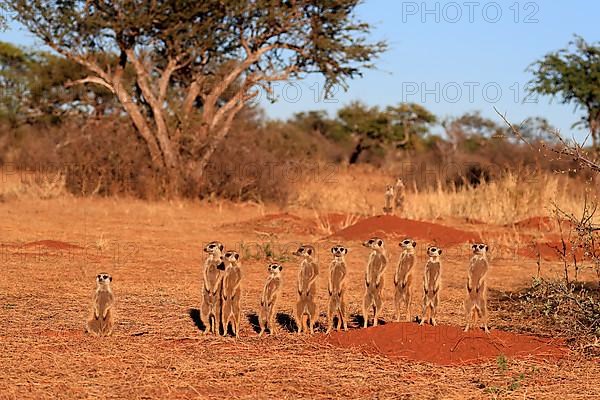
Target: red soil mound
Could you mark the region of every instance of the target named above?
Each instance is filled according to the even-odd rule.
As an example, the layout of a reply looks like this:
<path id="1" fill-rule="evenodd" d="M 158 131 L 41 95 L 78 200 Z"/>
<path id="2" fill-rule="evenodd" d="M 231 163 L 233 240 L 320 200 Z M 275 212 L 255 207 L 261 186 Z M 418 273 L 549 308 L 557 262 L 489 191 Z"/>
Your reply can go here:
<path id="1" fill-rule="evenodd" d="M 560 358 L 566 355 L 568 351 L 562 341 L 552 340 L 537 337 L 494 330 L 488 335 L 480 331 L 471 331 L 465 334 L 460 327 L 443 325 L 434 327 L 429 325 L 420 326 L 415 323 L 388 323 L 382 326 L 353 330 L 346 332 L 335 332 L 325 337 L 326 342 L 340 347 L 357 349 L 372 354 L 382 355 L 392 358 L 401 358 L 443 365 L 469 364 L 488 361 L 502 355 L 509 357 L 533 357 L 542 359 L 555 358 Z"/>
<path id="2" fill-rule="evenodd" d="M 331 237 L 341 238 L 347 240 L 365 240 L 372 236 L 391 237 L 410 237 L 414 239 L 423 239 L 441 246 L 449 246 L 479 240 L 479 236 L 473 233 L 433 223 L 406 219 L 388 215 L 365 218 L 364 219 L 346 228 L 336 232 Z"/>
<path id="3" fill-rule="evenodd" d="M 350 221 L 360 220 L 361 217 L 353 217 L 346 214 L 341 214 L 333 213 L 320 215 L 318 218 L 310 219 L 303 218 L 289 213 L 278 213 L 274 214 L 268 214 L 262 217 L 243 222 L 244 223 L 227 224 L 223 227 L 234 227 L 238 229 L 243 225 L 242 229 L 258 231 L 269 233 L 290 233 L 315 235 L 323 232 L 323 228 L 327 226 L 333 231 L 340 229 Z"/>
<path id="4" fill-rule="evenodd" d="M 312 221 L 308 221 L 298 216 L 287 213 L 279 213 L 275 214 L 269 214 L 262 217 L 239 223 L 227 224 L 222 227 L 234 227 L 237 229 L 259 231 L 269 233 L 285 233 L 308 234 L 316 234 L 316 226 Z"/>
<path id="5" fill-rule="evenodd" d="M 53 240 L 42 240 L 40 241 L 30 242 L 23 245 L 23 247 L 46 247 L 46 248 L 59 250 L 74 249 L 76 248 L 81 249 L 82 247 L 72 244 L 64 242 Z"/>

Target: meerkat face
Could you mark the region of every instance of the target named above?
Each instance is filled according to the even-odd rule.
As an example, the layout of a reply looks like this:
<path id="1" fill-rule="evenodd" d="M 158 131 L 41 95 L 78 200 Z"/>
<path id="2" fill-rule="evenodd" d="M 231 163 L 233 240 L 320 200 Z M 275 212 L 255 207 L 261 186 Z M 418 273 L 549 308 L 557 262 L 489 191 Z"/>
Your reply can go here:
<path id="1" fill-rule="evenodd" d="M 315 250 L 313 246 L 309 245 L 302 245 L 293 253 L 292 254 L 296 256 L 308 258 L 310 257 L 314 257 L 315 253 Z"/>
<path id="2" fill-rule="evenodd" d="M 97 285 L 110 285 L 110 284 L 112 281 L 112 276 L 107 273 L 101 273 L 97 275 L 96 278 Z"/>
<path id="3" fill-rule="evenodd" d="M 237 252 L 229 250 L 230 251 L 225 252 L 225 253 L 222 258 L 224 259 L 222 260 L 228 261 L 233 264 L 235 264 L 239 261 L 240 257 L 240 256 Z"/>
<path id="4" fill-rule="evenodd" d="M 203 251 L 209 254 L 214 255 L 222 252 L 224 248 L 223 244 L 217 241 L 214 241 L 209 243 L 204 247 Z"/>
<path id="5" fill-rule="evenodd" d="M 386 188 L 386 194 L 393 194 L 394 189 L 393 186 L 389 185 L 387 185 Z"/>
<path id="6" fill-rule="evenodd" d="M 480 255 L 486 255 L 488 250 L 488 245 L 484 243 L 476 243 L 471 246 L 473 253 L 473 254 Z"/>
<path id="7" fill-rule="evenodd" d="M 284 267 L 280 264 L 276 263 L 272 263 L 268 265 L 268 270 L 271 275 L 276 275 L 280 274 L 283 268 Z"/>
<path id="8" fill-rule="evenodd" d="M 333 253 L 334 258 L 338 258 L 343 257 L 348 253 L 348 249 L 340 245 L 336 245 L 331 248 L 332 255 Z"/>
<path id="9" fill-rule="evenodd" d="M 437 257 L 441 256 L 442 252 L 442 249 L 438 247 L 433 246 L 429 246 L 427 250 L 427 255 L 430 257 Z"/>
<path id="10" fill-rule="evenodd" d="M 397 186 L 403 185 L 403 180 L 401 178 L 397 178 L 396 183 Z"/>
<path id="11" fill-rule="evenodd" d="M 370 248 L 374 250 L 379 250 L 383 249 L 384 245 L 384 241 L 382 239 L 375 237 L 374 237 L 362 243 L 364 247 Z"/>
<path id="12" fill-rule="evenodd" d="M 400 241 L 399 246 L 405 249 L 415 249 L 417 242 L 409 238 L 406 238 L 408 239 L 404 239 L 401 243 Z"/>

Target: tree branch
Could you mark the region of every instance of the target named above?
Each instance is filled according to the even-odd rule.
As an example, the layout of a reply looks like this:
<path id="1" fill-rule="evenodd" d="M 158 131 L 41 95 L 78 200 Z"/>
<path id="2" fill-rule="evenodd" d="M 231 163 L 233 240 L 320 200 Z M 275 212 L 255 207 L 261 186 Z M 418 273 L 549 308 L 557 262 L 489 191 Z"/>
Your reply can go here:
<path id="1" fill-rule="evenodd" d="M 109 90 L 110 90 L 114 95 L 115 91 L 114 87 L 103 79 L 96 76 L 90 76 L 85 78 L 74 81 L 68 81 L 63 85 L 68 88 L 73 86 L 86 84 L 90 83 L 91 84 L 96 84 L 104 87 Z"/>

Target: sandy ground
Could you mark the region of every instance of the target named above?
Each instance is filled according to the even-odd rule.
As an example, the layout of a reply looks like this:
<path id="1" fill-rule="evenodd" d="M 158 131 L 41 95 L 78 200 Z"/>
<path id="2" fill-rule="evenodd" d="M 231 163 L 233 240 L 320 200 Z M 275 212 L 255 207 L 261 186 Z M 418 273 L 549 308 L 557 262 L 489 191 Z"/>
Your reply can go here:
<path id="1" fill-rule="evenodd" d="M 453 329 L 463 324 L 462 304 L 469 252 L 466 240 L 477 238 L 497 244 L 488 284 L 495 291 L 517 290 L 528 286 L 537 269 L 534 258 L 526 257 L 519 246 L 509 246 L 513 228 L 455 221 L 432 221 L 425 231 L 413 221 L 409 232 L 402 232 L 402 222 L 384 221 L 336 235 L 343 227 L 344 217 L 332 216 L 331 224 L 323 228 L 308 211 L 294 210 L 289 213 L 263 206 L 177 202 L 149 203 L 135 200 L 61 198 L 47 201 L 27 200 L 0 203 L 1 227 L 0 324 L 0 399 L 87 398 L 361 398 L 452 399 L 457 398 L 580 399 L 598 398 L 596 383 L 600 375 L 599 360 L 590 360 L 566 349 L 556 358 L 539 349 L 513 356 L 486 356 L 474 362 L 441 365 L 417 354 L 411 357 L 396 357 L 376 347 L 352 345 L 378 343 L 371 337 L 394 334 L 402 324 L 391 323 L 393 316 L 391 281 L 399 254 L 398 241 L 404 233 L 415 236 L 420 250 L 415 281 L 421 282 L 425 245 L 434 242 L 446 250 L 443 267 L 444 283 L 438 322 Z M 331 243 L 340 242 L 350 248 L 347 298 L 353 318 L 350 332 L 335 335 L 355 335 L 354 342 L 333 341 L 324 334 L 326 318 L 321 315 L 319 332 L 313 336 L 292 334 L 297 261 L 288 255 L 301 242 L 316 244 L 321 263 L 318 302 L 322 313 L 326 303 L 326 273 Z M 243 255 L 243 319 L 240 339 L 202 336 L 198 327 L 203 243 L 218 239 Z M 386 239 L 393 267 L 386 270 L 385 326 L 358 331 L 367 250 L 359 245 L 364 236 L 377 232 Z M 117 304 L 117 326 L 113 337 L 94 338 L 84 334 L 84 321 L 88 316 L 95 275 L 103 270 L 112 274 Z M 279 307 L 280 334 L 257 339 L 254 325 L 269 255 L 284 264 L 284 286 Z M 494 314 L 492 298 L 491 324 L 498 338 L 512 327 Z M 542 274 L 551 278 L 562 272 L 557 262 L 543 261 Z M 540 226 L 525 225 L 522 234 L 538 234 Z M 501 346 L 487 346 L 483 352 L 505 354 Z M 421 293 L 417 291 L 412 311 L 416 316 Z M 552 338 L 552 348 L 562 348 L 560 338 Z M 436 231 L 435 223 L 457 230 Z M 444 231 L 453 239 L 444 244 Z"/>

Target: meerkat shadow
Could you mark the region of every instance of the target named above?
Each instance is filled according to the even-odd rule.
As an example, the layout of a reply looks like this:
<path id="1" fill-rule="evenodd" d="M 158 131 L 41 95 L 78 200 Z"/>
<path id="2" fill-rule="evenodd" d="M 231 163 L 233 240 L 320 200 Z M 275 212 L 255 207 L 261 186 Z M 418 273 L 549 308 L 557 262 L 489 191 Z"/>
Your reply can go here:
<path id="1" fill-rule="evenodd" d="M 289 314 L 281 312 L 276 313 L 276 322 L 285 330 L 289 332 L 297 332 L 298 328 L 298 326 L 294 318 Z"/>
<path id="2" fill-rule="evenodd" d="M 350 321 L 352 325 L 352 327 L 362 327 L 364 323 L 364 316 L 361 314 L 355 313 L 350 315 Z"/>
<path id="3" fill-rule="evenodd" d="M 259 333 L 260 331 L 259 315 L 253 312 L 247 314 L 246 317 L 248 321 L 255 333 Z"/>
<path id="4" fill-rule="evenodd" d="M 193 309 L 193 308 L 188 310 L 188 314 L 194 323 L 197 328 L 201 331 L 204 331 L 206 327 L 201 318 L 201 314 L 199 309 Z"/>
<path id="5" fill-rule="evenodd" d="M 356 313 L 350 315 L 350 321 L 353 325 L 353 327 L 362 328 L 365 320 L 364 316 L 361 314 Z M 378 318 L 378 325 L 384 325 L 387 323 L 384 319 L 380 318 Z M 370 322 L 368 326 L 372 326 L 372 322 Z"/>

